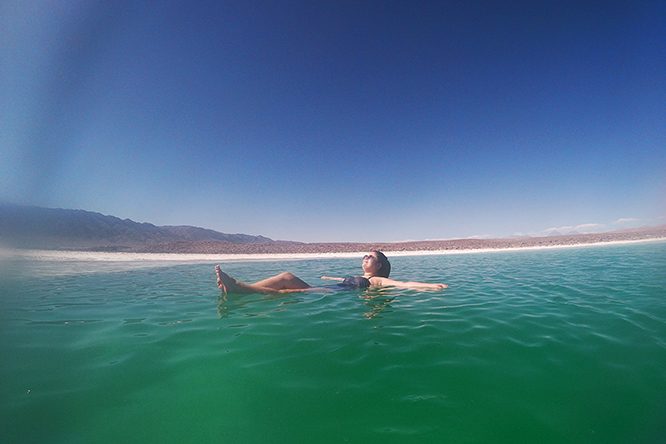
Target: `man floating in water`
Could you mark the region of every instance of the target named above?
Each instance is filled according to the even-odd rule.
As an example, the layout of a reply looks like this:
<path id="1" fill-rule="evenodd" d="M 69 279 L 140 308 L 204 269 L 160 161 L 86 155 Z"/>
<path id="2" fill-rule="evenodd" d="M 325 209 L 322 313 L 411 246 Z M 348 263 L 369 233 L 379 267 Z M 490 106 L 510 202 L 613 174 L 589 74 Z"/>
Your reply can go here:
<path id="1" fill-rule="evenodd" d="M 397 287 L 396 288 L 439 290 L 447 288 L 446 284 L 394 280 L 389 278 L 391 265 L 387 258 L 381 251 L 374 250 L 364 256 L 362 260 L 363 275 L 346 278 L 323 276 L 322 279 L 338 281 L 337 287 L 344 288 Z M 215 268 L 218 287 L 225 293 L 257 293 L 272 294 L 281 293 L 304 292 L 314 288 L 294 274 L 286 272 L 249 284 L 238 280 L 223 272 L 218 264 Z"/>

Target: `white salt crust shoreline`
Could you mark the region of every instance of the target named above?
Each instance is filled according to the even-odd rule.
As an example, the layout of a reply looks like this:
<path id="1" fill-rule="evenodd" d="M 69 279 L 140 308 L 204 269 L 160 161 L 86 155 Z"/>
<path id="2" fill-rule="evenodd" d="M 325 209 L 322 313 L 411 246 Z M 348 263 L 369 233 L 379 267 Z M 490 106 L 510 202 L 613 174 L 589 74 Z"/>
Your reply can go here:
<path id="1" fill-rule="evenodd" d="M 274 254 L 198 254 L 97 252 L 49 250 L 34 250 L 0 249 L 0 259 L 5 258 L 21 259 L 37 261 L 118 262 L 156 262 L 181 263 L 249 262 L 256 261 L 278 261 L 347 258 L 357 258 L 368 252 L 328 253 Z M 666 242 L 666 238 L 652 238 L 651 239 L 629 240 L 559 245 L 457 250 L 407 251 L 395 251 L 385 250 L 384 253 L 389 257 L 450 255 L 469 254 L 514 252 L 607 246 L 630 244 L 660 242 Z"/>

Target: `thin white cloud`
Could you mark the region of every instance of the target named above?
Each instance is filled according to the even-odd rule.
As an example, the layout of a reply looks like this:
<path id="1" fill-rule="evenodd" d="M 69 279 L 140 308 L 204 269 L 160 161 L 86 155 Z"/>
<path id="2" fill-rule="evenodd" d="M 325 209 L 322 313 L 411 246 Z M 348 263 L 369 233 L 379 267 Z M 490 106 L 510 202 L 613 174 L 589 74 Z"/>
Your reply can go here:
<path id="1" fill-rule="evenodd" d="M 566 234 L 581 234 L 594 233 L 603 231 L 607 229 L 607 225 L 603 224 L 595 223 L 586 223 L 573 226 L 567 226 L 551 227 L 536 234 L 543 235 Z"/>
<path id="2" fill-rule="evenodd" d="M 577 231 L 583 231 L 588 230 L 593 231 L 597 231 L 601 229 L 603 229 L 607 226 L 604 224 L 593 223 L 589 223 L 587 224 L 583 224 L 577 225 L 574 229 Z"/>
<path id="3" fill-rule="evenodd" d="M 620 225 L 632 223 L 637 223 L 641 221 L 641 219 L 630 217 L 626 217 L 628 218 L 621 218 L 617 219 L 614 223 L 616 225 Z"/>
<path id="4" fill-rule="evenodd" d="M 548 228 L 542 231 L 543 232 L 548 233 L 546 232 L 563 231 L 568 231 L 574 228 L 572 227 L 574 226 L 563 226 L 559 227 L 554 227 Z"/>
<path id="5" fill-rule="evenodd" d="M 545 229 L 539 232 L 529 233 L 529 236 L 544 236 L 599 233 L 621 229 L 635 228 L 644 225 L 656 225 L 663 222 L 666 218 L 666 216 L 662 216 L 651 219 L 645 219 L 633 217 L 625 217 L 619 218 L 612 222 L 606 224 L 598 223 L 587 223 L 575 225 L 556 226 Z"/>

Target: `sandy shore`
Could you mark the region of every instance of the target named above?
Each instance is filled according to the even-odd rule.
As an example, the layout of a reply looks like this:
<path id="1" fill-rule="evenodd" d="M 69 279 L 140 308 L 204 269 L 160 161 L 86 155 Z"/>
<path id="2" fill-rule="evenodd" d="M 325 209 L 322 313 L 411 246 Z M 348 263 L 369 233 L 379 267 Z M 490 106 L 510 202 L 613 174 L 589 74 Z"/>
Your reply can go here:
<path id="1" fill-rule="evenodd" d="M 69 251 L 49 250 L 31 250 L 9 249 L 0 249 L 0 258 L 9 258 L 39 261 L 70 261 L 93 262 L 150 262 L 191 263 L 265 261 L 301 260 L 314 259 L 349 258 L 358 258 L 368 251 L 346 252 L 331 252 L 275 254 L 199 254 L 177 253 L 140 253 L 106 252 Z M 480 248 L 449 250 L 396 251 L 384 250 L 388 257 L 404 256 L 451 255 L 489 253 L 494 253 L 593 247 L 654 242 L 666 242 L 666 237 L 644 239 L 573 244 L 528 246 L 499 248 Z"/>

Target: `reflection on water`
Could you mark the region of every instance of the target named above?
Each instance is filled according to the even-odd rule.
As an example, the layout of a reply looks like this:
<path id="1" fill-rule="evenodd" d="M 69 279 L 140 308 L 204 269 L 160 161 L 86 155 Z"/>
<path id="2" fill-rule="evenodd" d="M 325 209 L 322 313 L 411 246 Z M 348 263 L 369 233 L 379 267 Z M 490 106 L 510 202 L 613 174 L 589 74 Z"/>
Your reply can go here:
<path id="1" fill-rule="evenodd" d="M 301 303 L 307 298 L 310 302 L 322 300 L 326 298 L 358 298 L 363 304 L 363 317 L 370 319 L 378 315 L 384 310 L 390 308 L 390 304 L 402 293 L 405 297 L 409 297 L 409 291 L 401 290 L 394 288 L 347 289 L 340 288 L 328 288 L 314 288 L 300 293 L 278 294 L 237 294 L 220 292 L 217 302 L 217 313 L 220 318 L 228 317 L 232 311 L 243 310 L 246 316 L 263 316 L 273 312 L 287 310 L 290 305 Z M 428 292 L 428 290 L 420 290 L 420 292 Z M 410 293 L 417 293 L 413 289 Z M 252 311 L 256 309 L 265 311 Z"/>
<path id="2" fill-rule="evenodd" d="M 362 315 L 367 319 L 371 319 L 377 316 L 385 310 L 391 308 L 391 304 L 398 296 L 401 291 L 396 289 L 388 288 L 372 288 L 365 291 L 359 296 L 363 301 L 367 309 Z"/>
<path id="3" fill-rule="evenodd" d="M 228 317 L 233 311 L 242 311 L 244 315 L 249 317 L 256 316 L 266 316 L 273 312 L 285 310 L 289 305 L 298 303 L 300 299 L 292 294 L 277 294 L 273 295 L 257 294 L 226 294 L 221 291 L 217 301 L 217 311 L 220 318 Z"/>
<path id="4" fill-rule="evenodd" d="M 310 303 L 327 298 L 357 298 L 363 301 L 364 305 L 368 311 L 363 314 L 366 318 L 372 318 L 386 308 L 395 297 L 388 297 L 389 289 L 379 290 L 343 290 L 335 291 L 331 289 L 321 289 L 324 291 L 314 290 L 296 294 L 278 294 L 274 295 L 256 294 L 226 294 L 221 291 L 217 301 L 217 313 L 220 318 L 228 317 L 233 311 L 242 311 L 245 316 L 266 316 L 271 313 L 286 310 L 292 305 L 301 303 L 307 298 Z"/>

